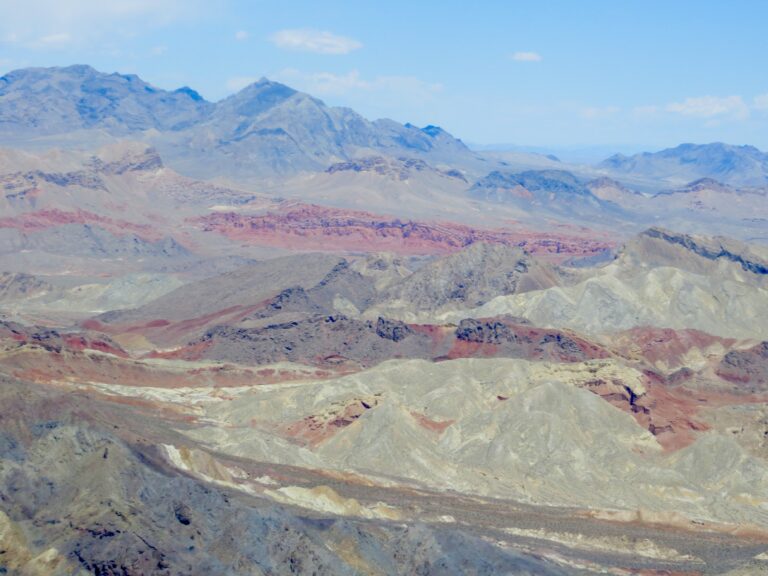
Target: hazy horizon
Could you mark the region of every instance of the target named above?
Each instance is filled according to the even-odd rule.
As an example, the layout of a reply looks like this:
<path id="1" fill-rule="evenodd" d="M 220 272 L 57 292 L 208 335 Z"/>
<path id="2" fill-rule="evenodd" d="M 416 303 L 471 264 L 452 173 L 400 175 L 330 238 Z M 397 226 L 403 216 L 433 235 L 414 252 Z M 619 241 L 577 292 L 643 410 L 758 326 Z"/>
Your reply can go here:
<path id="1" fill-rule="evenodd" d="M 463 140 L 485 146 L 500 143 L 557 150 L 600 147 L 632 151 L 670 147 L 682 142 L 748 144 L 768 149 L 768 80 L 756 72 L 768 52 L 768 46 L 760 25 L 768 14 L 768 4 L 745 1 L 723 5 L 713 2 L 646 3 L 619 7 L 596 1 L 574 5 L 561 1 L 513 4 L 491 2 L 468 11 L 458 2 L 413 6 L 397 1 L 385 4 L 333 2 L 329 4 L 227 1 L 120 0 L 104 5 L 93 0 L 70 2 L 64 7 L 50 0 L 33 0 L 22 5 L 1 0 L 4 18 L 0 25 L 0 72 L 33 66 L 91 65 L 103 72 L 134 73 L 156 86 L 170 90 L 187 84 L 214 102 L 263 76 L 317 96 L 330 105 L 351 107 L 370 119 L 388 117 L 401 122 L 439 125 Z"/>

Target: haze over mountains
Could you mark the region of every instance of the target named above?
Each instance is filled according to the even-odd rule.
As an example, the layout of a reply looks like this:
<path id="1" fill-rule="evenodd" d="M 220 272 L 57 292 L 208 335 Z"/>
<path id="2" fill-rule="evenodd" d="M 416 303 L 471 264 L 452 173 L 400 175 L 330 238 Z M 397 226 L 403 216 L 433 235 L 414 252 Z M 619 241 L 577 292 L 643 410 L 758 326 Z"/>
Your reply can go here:
<path id="1" fill-rule="evenodd" d="M 264 78 L 218 103 L 207 102 L 195 91 L 186 87 L 170 92 L 150 86 L 135 75 L 105 74 L 81 65 L 55 69 L 27 69 L 9 73 L 0 82 L 0 138 L 9 141 L 65 135 L 82 131 L 103 131 L 114 137 L 140 135 L 159 147 L 163 154 L 185 168 L 190 175 L 205 177 L 225 173 L 230 177 L 257 177 L 323 168 L 366 150 L 394 154 L 405 151 L 412 155 L 428 154 L 434 159 L 472 158 L 472 154 L 463 144 L 436 127 L 419 128 L 386 120 L 370 122 L 348 109 L 327 107 L 320 100 Z"/>
<path id="2" fill-rule="evenodd" d="M 765 186 L 768 181 L 768 155 L 753 146 L 735 146 L 717 143 L 706 145 L 682 144 L 677 147 L 653 153 L 648 152 L 627 157 L 620 154 L 615 155 L 602 162 L 600 166 L 620 174 L 639 175 L 651 178 L 657 178 L 680 185 L 702 178 L 710 178 L 725 183 L 737 186 Z"/>
<path id="3" fill-rule="evenodd" d="M 539 154 L 474 152 L 441 128 L 367 119 L 265 78 L 214 104 L 190 88 L 162 91 L 133 75 L 103 74 L 87 66 L 18 70 L 0 79 L 0 281 L 0 572 L 36 575 L 241 574 L 731 574 L 762 574 L 768 567 L 768 165 L 757 148 L 721 144 L 691 145 L 588 165 L 567 164 Z"/>
<path id="4" fill-rule="evenodd" d="M 146 142 L 159 152 L 162 163 L 189 177 L 225 180 L 272 194 L 338 206 L 420 217 L 428 215 L 470 222 L 505 217 L 542 226 L 550 219 L 638 231 L 650 225 L 666 225 L 690 232 L 719 232 L 747 239 L 762 237 L 768 166 L 767 156 L 753 147 L 718 144 L 692 145 L 629 157 L 616 155 L 595 166 L 567 165 L 546 157 L 529 154 L 482 155 L 469 150 L 462 142 L 436 126 L 417 127 L 388 120 L 369 121 L 349 109 L 328 107 L 320 100 L 264 78 L 218 103 L 209 103 L 188 87 L 167 91 L 150 86 L 135 75 L 105 74 L 81 65 L 64 68 L 25 69 L 9 73 L 0 82 L 0 143 L 32 150 L 55 145 L 67 149 L 94 149 L 95 143 L 106 144 L 128 139 Z"/>

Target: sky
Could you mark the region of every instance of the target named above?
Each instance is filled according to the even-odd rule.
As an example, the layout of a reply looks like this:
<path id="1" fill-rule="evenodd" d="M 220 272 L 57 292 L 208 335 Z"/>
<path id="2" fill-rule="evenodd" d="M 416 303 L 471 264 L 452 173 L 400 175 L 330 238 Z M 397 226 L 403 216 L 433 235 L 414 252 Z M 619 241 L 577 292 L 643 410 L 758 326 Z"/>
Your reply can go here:
<path id="1" fill-rule="evenodd" d="M 264 76 L 307 92 L 331 105 L 350 106 L 370 119 L 385 117 L 418 125 L 436 124 L 471 144 L 508 144 L 558 150 L 653 150 L 684 142 L 751 144 L 768 151 L 768 0 L 642 0 L 433 1 L 151 0 L 0 0 L 0 74 L 22 67 L 89 64 L 104 72 L 134 73 L 160 88 L 192 87 L 214 102 Z"/>

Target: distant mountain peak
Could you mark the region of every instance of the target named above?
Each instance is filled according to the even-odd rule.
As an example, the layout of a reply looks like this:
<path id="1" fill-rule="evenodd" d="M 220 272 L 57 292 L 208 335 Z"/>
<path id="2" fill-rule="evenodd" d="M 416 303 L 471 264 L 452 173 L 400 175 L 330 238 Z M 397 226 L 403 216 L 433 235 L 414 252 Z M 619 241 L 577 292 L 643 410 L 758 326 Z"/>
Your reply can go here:
<path id="1" fill-rule="evenodd" d="M 96 69 L 89 65 L 85 64 L 76 64 L 60 68 L 61 70 L 70 72 L 75 74 L 79 74 L 83 75 L 88 74 L 97 74 L 99 73 Z"/>
<path id="2" fill-rule="evenodd" d="M 420 130 L 430 136 L 435 137 L 442 134 L 445 134 L 445 131 L 441 127 L 433 125 L 427 125 Z"/>
<path id="3" fill-rule="evenodd" d="M 35 135 L 65 134 L 84 129 L 102 129 L 119 136 L 150 129 L 165 130 L 177 130 L 197 121 L 208 112 L 211 105 L 189 88 L 170 92 L 150 85 L 134 74 L 102 73 L 87 65 L 78 64 L 66 67 L 36 68 L 17 70 L 6 75 L 0 85 L 0 132 L 9 132 L 14 135 L 28 131 Z"/>
<path id="4" fill-rule="evenodd" d="M 605 176 L 604 176 L 593 179 L 586 184 L 590 187 L 605 187 L 609 186 L 615 188 L 629 191 L 622 183 L 612 178 Z"/>
<path id="5" fill-rule="evenodd" d="M 519 172 L 493 171 L 479 180 L 469 189 L 468 194 L 474 198 L 494 202 L 515 204 L 529 209 L 533 207 L 546 207 L 550 210 L 567 212 L 571 216 L 578 214 L 594 214 L 610 206 L 599 198 L 575 175 L 566 170 L 530 170 Z"/>
<path id="6" fill-rule="evenodd" d="M 328 174 L 343 173 L 368 173 L 389 177 L 396 180 L 405 181 L 418 172 L 431 173 L 439 176 L 457 179 L 466 183 L 466 178 L 457 170 L 439 170 L 421 159 L 405 157 L 366 156 L 332 164 L 324 172 Z"/>
<path id="7" fill-rule="evenodd" d="M 708 177 L 704 177 L 693 181 L 687 184 L 684 188 L 686 190 L 699 190 L 707 188 L 714 189 L 723 189 L 728 188 L 723 183 L 713 178 Z"/>
<path id="8" fill-rule="evenodd" d="M 350 109 L 327 106 L 319 99 L 264 77 L 219 102 L 208 102 L 196 91 L 186 86 L 170 91 L 153 86 L 134 74 L 102 73 L 87 65 L 75 65 L 70 67 L 34 68 L 13 71 L 0 79 L 0 141 L 16 143 L 44 136 L 64 136 L 66 140 L 91 130 L 99 131 L 98 137 L 128 137 L 152 142 L 172 166 L 189 175 L 207 177 L 227 166 L 228 174 L 248 177 L 294 173 L 305 170 L 322 170 L 330 164 L 358 156 L 362 152 L 374 155 L 424 157 L 434 164 L 452 163 L 458 159 L 474 159 L 474 155 L 459 140 L 433 124 L 422 128 L 385 120 L 369 121 Z"/>
<path id="9" fill-rule="evenodd" d="M 768 155 L 751 145 L 732 145 L 720 142 L 704 144 L 684 143 L 674 147 L 655 152 L 645 152 L 631 156 L 616 154 L 600 163 L 599 167 L 616 173 L 625 174 L 672 182 L 677 186 L 684 177 L 688 182 L 703 178 L 712 178 L 730 186 L 761 186 L 768 183 Z"/>
<path id="10" fill-rule="evenodd" d="M 239 91 L 238 93 L 253 91 L 278 90 L 284 90 L 291 93 L 296 93 L 298 91 L 280 82 L 271 80 L 264 76 L 263 76 L 256 81 L 249 84 Z"/>
<path id="11" fill-rule="evenodd" d="M 233 111 L 244 116 L 255 116 L 272 107 L 281 103 L 298 94 L 296 90 L 280 83 L 271 81 L 264 77 L 259 80 L 248 85 L 238 92 L 228 97 L 218 104 L 221 108 Z"/>
<path id="12" fill-rule="evenodd" d="M 175 90 L 174 93 L 180 94 L 184 94 L 188 96 L 193 100 L 201 103 L 204 99 L 198 92 L 191 88 L 187 86 L 183 86 Z"/>

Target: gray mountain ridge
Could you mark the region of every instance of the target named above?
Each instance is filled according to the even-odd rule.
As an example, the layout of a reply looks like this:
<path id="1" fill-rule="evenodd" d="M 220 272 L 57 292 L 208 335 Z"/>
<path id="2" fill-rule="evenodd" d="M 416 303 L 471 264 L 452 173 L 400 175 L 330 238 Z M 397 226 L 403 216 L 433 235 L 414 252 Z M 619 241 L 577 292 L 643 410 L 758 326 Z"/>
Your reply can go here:
<path id="1" fill-rule="evenodd" d="M 60 68 L 31 68 L 14 71 L 0 78 L 0 142 L 18 145 L 25 141 L 59 136 L 74 144 L 94 130 L 113 138 L 141 139 L 154 144 L 173 167 L 191 176 L 208 177 L 224 173 L 236 177 L 257 177 L 285 175 L 307 170 L 321 170 L 333 163 L 349 159 L 367 151 L 403 156 L 428 157 L 434 162 L 474 161 L 475 156 L 462 142 L 436 126 L 418 127 L 385 119 L 369 121 L 350 109 L 326 106 L 321 100 L 265 78 L 216 103 L 208 102 L 188 86 L 170 92 L 154 87 L 132 74 L 106 74 L 84 64 Z"/>
<path id="2" fill-rule="evenodd" d="M 350 109 L 328 106 L 315 97 L 265 78 L 214 104 L 187 86 L 171 91 L 154 87 L 132 74 L 105 74 L 85 65 L 16 70 L 0 78 L 0 145 L 23 149 L 84 150 L 129 139 L 153 150 L 139 158 L 106 166 L 67 167 L 33 177 L 36 183 L 61 185 L 106 186 L 103 176 L 84 173 L 91 169 L 110 174 L 164 168 L 200 180 L 223 178 L 223 186 L 302 200 L 385 213 L 411 209 L 421 217 L 441 213 L 453 218 L 506 214 L 516 220 L 541 223 L 544 218 L 638 231 L 655 223 L 687 232 L 713 232 L 745 238 L 762 238 L 762 196 L 768 188 L 768 155 L 751 146 L 685 144 L 672 149 L 628 157 L 616 154 L 598 166 L 566 164 L 531 157 L 481 156 L 436 125 L 421 127 L 385 119 L 370 121 Z M 32 183 L 8 158 L 14 189 L 5 198 L 17 210 L 38 206 Z M 184 184 L 186 200 L 198 203 L 235 201 L 231 193 L 201 195 Z M 242 194 L 237 203 L 247 203 L 254 195 Z"/>
<path id="3" fill-rule="evenodd" d="M 620 206 L 611 201 L 604 200 L 596 196 L 590 189 L 590 183 L 565 170 L 528 170 L 520 172 L 500 171 L 493 171 L 477 181 L 468 191 L 469 197 L 493 203 L 517 205 L 525 210 L 540 209 L 544 208 L 554 214 L 560 214 L 570 218 L 585 218 L 587 222 L 597 217 L 621 217 L 626 215 Z"/>
<path id="4" fill-rule="evenodd" d="M 676 147 L 654 152 L 645 152 L 629 156 L 618 154 L 612 156 L 598 164 L 598 168 L 609 170 L 617 175 L 638 176 L 667 181 L 678 185 L 704 178 L 713 178 L 723 183 L 735 186 L 768 186 L 768 155 L 755 147 L 747 145 L 739 146 L 716 142 L 707 144 L 684 143 Z"/>

